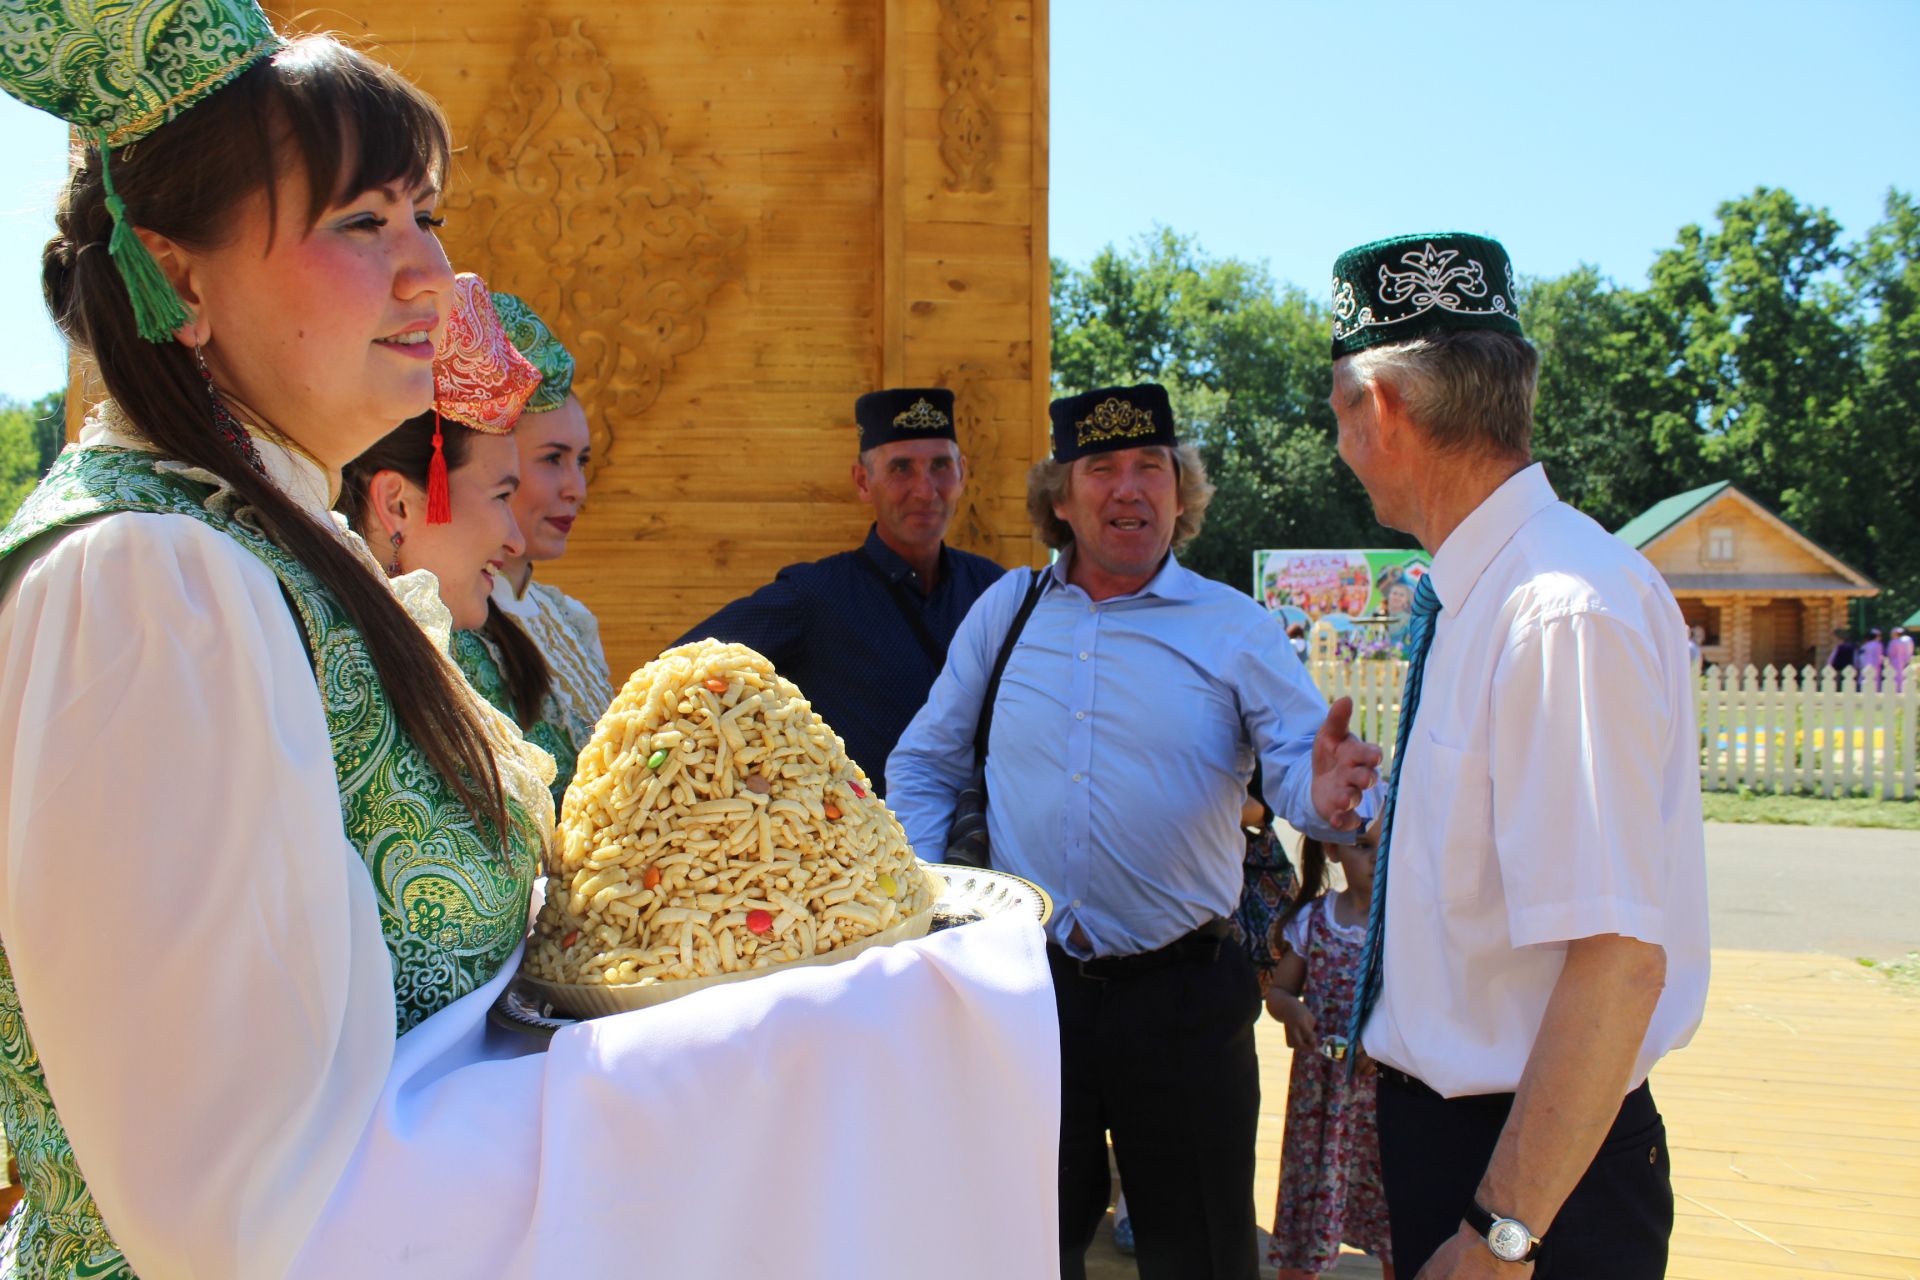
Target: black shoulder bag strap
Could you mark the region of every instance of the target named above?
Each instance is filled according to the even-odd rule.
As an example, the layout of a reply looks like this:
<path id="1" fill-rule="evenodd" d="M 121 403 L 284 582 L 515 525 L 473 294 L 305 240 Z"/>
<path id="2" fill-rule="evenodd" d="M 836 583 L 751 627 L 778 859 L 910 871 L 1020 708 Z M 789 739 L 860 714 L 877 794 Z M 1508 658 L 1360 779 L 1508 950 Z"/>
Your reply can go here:
<path id="1" fill-rule="evenodd" d="M 985 765 L 998 689 L 1009 658 L 1043 590 L 1045 570 L 1034 571 L 1021 604 L 1002 643 L 983 696 L 976 727 L 974 768 L 967 784 L 958 793 L 944 853 L 946 862 L 983 868 L 991 866 L 991 851 L 986 819 L 986 788 Z"/>
<path id="2" fill-rule="evenodd" d="M 998 654 L 985 691 L 975 734 L 976 771 L 984 768 L 989 745 L 991 725 L 999 686 L 1012 652 L 1036 604 L 1044 586 L 1046 570 L 1030 570 L 1031 580 Z"/>
<path id="3" fill-rule="evenodd" d="M 926 624 L 922 608 L 908 596 L 909 589 L 901 582 L 891 578 L 863 547 L 859 554 L 860 561 L 886 588 L 917 641 L 938 672 L 945 667 L 946 646 L 938 643 Z"/>

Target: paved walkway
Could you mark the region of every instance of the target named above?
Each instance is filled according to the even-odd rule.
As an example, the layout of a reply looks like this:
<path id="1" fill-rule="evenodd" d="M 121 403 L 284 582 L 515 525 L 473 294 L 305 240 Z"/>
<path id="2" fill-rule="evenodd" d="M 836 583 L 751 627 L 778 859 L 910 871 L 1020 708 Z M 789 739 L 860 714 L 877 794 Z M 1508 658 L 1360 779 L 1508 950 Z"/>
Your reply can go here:
<path id="1" fill-rule="evenodd" d="M 1708 824 L 1707 849 L 1713 940 L 1716 946 L 1750 950 L 1815 952 L 1853 957 L 1896 958 L 1920 947 L 1920 831 L 1828 828 L 1753 824 Z"/>

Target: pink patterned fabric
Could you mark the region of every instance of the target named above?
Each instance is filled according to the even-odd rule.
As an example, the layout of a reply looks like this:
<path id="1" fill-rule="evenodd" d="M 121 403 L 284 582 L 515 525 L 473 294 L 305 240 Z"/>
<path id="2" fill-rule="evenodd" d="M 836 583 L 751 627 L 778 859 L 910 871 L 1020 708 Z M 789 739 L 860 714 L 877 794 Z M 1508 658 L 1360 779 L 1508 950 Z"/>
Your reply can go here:
<path id="1" fill-rule="evenodd" d="M 488 434 L 504 434 L 511 431 L 541 380 L 541 373 L 512 344 L 498 316 L 485 283 L 474 273 L 459 273 L 455 278 L 454 299 L 443 342 L 435 354 L 434 369 L 437 409 L 442 416 Z"/>
<path id="2" fill-rule="evenodd" d="M 1268 1259 L 1271 1265 L 1320 1273 L 1337 1265 L 1342 1242 L 1364 1250 L 1389 1263 L 1392 1259 L 1386 1201 L 1382 1181 L 1372 1074 L 1357 1074 L 1349 1084 L 1347 1068 L 1317 1052 L 1296 1051 L 1292 1060 L 1280 1187 Z M 1327 920 L 1331 895 L 1308 906 L 1306 976 L 1302 997 L 1322 1034 L 1344 1030 L 1354 1000 L 1363 942 L 1340 937 Z"/>

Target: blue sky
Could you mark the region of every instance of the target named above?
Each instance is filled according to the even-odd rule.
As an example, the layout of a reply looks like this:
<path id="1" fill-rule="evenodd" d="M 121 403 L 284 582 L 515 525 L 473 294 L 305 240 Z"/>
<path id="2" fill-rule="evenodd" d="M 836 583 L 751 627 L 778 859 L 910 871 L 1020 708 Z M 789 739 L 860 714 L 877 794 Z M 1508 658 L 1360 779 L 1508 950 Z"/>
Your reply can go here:
<path id="1" fill-rule="evenodd" d="M 1276 276 L 1324 296 L 1329 263 L 1345 247 L 1380 235 L 1459 228 L 1498 235 L 1524 274 L 1555 275 L 1588 262 L 1625 284 L 1642 283 L 1654 253 L 1686 222 L 1709 220 L 1718 202 L 1768 184 L 1830 210 L 1851 235 L 1877 221 L 1888 186 L 1920 191 L 1920 0 L 1827 0 L 1794 4 L 1748 0 L 1587 0 L 1313 3 L 1296 0 L 1051 0 L 1051 252 L 1076 263 L 1161 224 L 1196 235 L 1209 253 L 1266 261 Z M 58 122 L 0 97 L 0 306 L 0 395 L 29 399 L 62 382 L 60 347 L 38 301 L 38 262 L 66 144 Z"/>

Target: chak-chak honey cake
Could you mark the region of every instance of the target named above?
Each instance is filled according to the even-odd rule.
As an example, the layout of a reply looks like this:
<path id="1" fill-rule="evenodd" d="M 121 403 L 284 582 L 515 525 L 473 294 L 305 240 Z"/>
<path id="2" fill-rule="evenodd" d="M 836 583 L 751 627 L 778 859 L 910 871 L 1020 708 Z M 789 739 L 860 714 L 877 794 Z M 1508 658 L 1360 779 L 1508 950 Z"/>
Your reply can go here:
<path id="1" fill-rule="evenodd" d="M 913 855 L 899 823 L 798 689 L 750 647 L 707 640 L 671 649 L 632 675 L 582 752 L 547 855 L 548 887 L 524 970 L 554 1002 L 581 1012 L 610 1012 L 792 962 L 823 963 L 926 931 L 938 885 Z"/>

